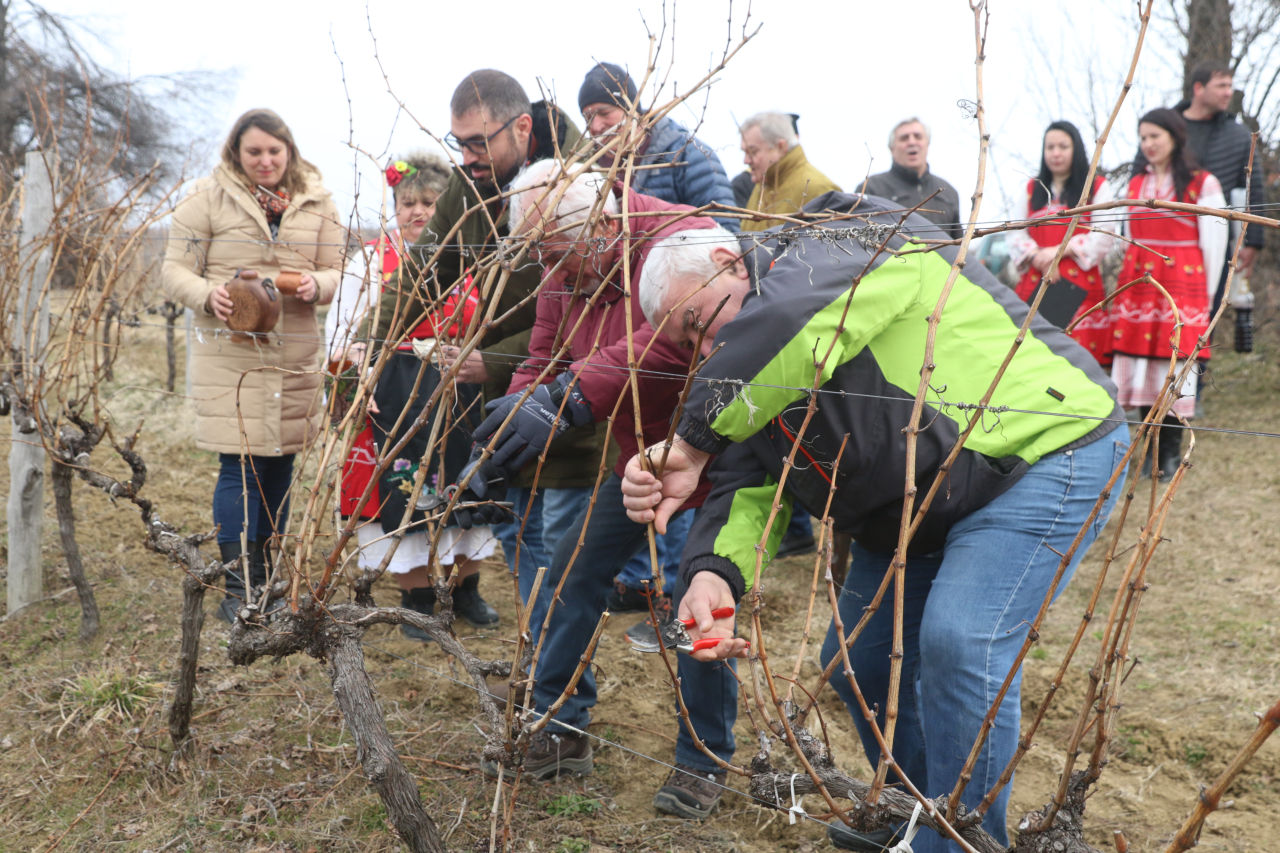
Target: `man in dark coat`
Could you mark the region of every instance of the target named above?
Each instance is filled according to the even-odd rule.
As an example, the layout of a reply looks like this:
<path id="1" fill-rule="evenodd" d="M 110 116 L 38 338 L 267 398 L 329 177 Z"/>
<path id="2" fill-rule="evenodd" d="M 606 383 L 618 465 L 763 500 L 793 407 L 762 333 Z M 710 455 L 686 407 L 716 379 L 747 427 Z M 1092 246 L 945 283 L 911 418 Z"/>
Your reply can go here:
<path id="1" fill-rule="evenodd" d="M 868 177 L 865 188 L 866 194 L 883 197 L 906 209 L 920 207 L 919 214 L 940 227 L 952 237 L 957 238 L 963 235 L 958 192 L 950 183 L 933 173 L 928 166 L 928 153 L 930 141 L 930 129 L 918 118 L 912 117 L 899 122 L 892 130 L 889 139 L 889 147 L 893 161 L 890 170 Z"/>

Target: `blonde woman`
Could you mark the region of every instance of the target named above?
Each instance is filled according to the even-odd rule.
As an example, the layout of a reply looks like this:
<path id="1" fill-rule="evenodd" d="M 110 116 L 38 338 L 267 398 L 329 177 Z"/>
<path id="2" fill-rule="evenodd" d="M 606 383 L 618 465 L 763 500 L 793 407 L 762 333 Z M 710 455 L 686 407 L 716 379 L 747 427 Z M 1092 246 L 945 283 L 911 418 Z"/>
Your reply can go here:
<path id="1" fill-rule="evenodd" d="M 284 531 L 294 457 L 320 430 L 322 410 L 320 389 L 323 345 L 315 308 L 331 300 L 341 275 L 346 235 L 318 170 L 301 157 L 287 124 L 273 111 L 255 108 L 236 120 L 221 151 L 221 162 L 180 202 L 173 216 L 163 268 L 163 287 L 170 298 L 194 310 L 196 316 L 191 355 L 197 447 L 219 454 L 220 470 L 213 498 L 213 517 L 223 562 L 239 559 L 240 570 L 227 573 L 225 598 L 217 613 L 225 621 L 233 621 L 241 599 L 246 599 L 245 564 L 251 589 L 267 580 L 266 547 L 270 538 Z M 227 286 L 241 271 L 255 271 L 260 278 L 276 278 L 283 269 L 301 273 L 296 293 L 278 296 L 281 303 L 276 326 L 264 334 L 233 340 L 225 324 L 234 308 Z"/>

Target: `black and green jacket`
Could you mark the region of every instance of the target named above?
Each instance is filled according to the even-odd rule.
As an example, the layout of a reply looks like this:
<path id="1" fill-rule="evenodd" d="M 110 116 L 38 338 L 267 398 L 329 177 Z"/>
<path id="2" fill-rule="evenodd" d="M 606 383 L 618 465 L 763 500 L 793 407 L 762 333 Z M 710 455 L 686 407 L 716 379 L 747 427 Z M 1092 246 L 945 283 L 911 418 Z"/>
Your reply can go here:
<path id="1" fill-rule="evenodd" d="M 394 343 L 428 316 L 428 305 L 440 303 L 440 295 L 462 281 L 465 273 L 490 258 L 508 231 L 506 205 L 497 187 L 489 187 L 483 200 L 459 167 L 440 196 L 433 216 L 403 260 L 394 280 L 386 283 L 381 292 L 376 325 L 369 330 L 374 341 Z M 490 380 L 483 387 L 488 399 L 504 395 L 517 367 L 528 356 L 530 334 L 537 310 L 533 296 L 540 284 L 543 270 L 537 262 L 527 258 L 519 267 L 476 283 L 482 288 L 479 315 L 484 317 L 490 301 L 497 299 L 492 323 L 481 330 L 480 348 Z M 538 481 L 542 487 L 573 487 L 593 484 L 608 432 L 604 425 L 573 429 L 553 444 Z M 580 144 L 581 134 L 559 108 L 544 100 L 533 104 L 530 162 L 570 153 Z"/>
<path id="2" fill-rule="evenodd" d="M 696 518 L 683 561 L 684 577 L 707 569 L 725 577 L 740 595 L 755 576 L 756 554 L 785 460 L 804 419 L 818 361 L 826 355 L 815 414 L 787 480 L 786 498 L 768 538 L 770 556 L 787 525 L 792 499 L 817 516 L 833 484 L 832 524 L 872 550 L 894 550 L 903 501 L 907 426 L 923 363 L 927 326 L 956 254 L 952 247 L 930 251 L 897 235 L 877 257 L 875 248 L 897 223 L 897 215 L 873 215 L 888 206 L 880 199 L 830 192 L 807 207 L 870 214 L 865 220 L 818 229 L 805 236 L 765 231 L 758 246 L 743 238 L 755 289 L 715 340 L 722 348 L 698 375 L 677 430 L 693 446 L 718 454 L 709 471 L 713 489 Z M 1029 467 L 1046 454 L 1087 444 L 1114 429 L 1121 414 L 1110 379 L 1087 352 L 1053 325 L 1037 318 L 984 413 L 968 407 L 981 399 L 1026 317 L 1028 307 L 978 263 L 970 263 L 954 285 L 937 330 L 931 379 L 917 445 L 916 480 L 921 496 L 970 418 L 980 419 L 910 546 L 919 554 L 941 549 L 950 526 L 1008 489 Z M 936 228 L 913 215 L 906 230 L 915 238 Z"/>

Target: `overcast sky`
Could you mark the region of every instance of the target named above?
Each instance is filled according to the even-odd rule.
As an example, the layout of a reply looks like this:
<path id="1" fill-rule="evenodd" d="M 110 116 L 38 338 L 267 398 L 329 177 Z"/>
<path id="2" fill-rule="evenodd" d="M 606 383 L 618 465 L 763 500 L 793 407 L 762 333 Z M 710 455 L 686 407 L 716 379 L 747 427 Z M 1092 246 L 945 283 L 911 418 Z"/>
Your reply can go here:
<path id="1" fill-rule="evenodd" d="M 765 108 L 799 113 L 802 143 L 811 162 L 848 189 L 868 174 L 888 169 L 887 133 L 897 119 L 918 114 L 932 127 L 931 168 L 956 186 L 967 209 L 977 176 L 977 123 L 962 103 L 976 100 L 973 19 L 966 0 L 849 0 L 839 3 L 804 0 L 685 0 L 679 3 L 644 0 L 452 3 L 339 0 L 233 0 L 202 4 L 125 0 L 104 7 L 101 0 L 49 0 L 44 7 L 81 24 L 83 38 L 103 65 L 135 77 L 191 70 L 226 70 L 226 95 L 209 97 L 200 113 L 202 158 L 191 166 L 192 177 L 205 174 L 234 117 L 250 107 L 270 106 L 290 124 L 303 156 L 319 166 L 342 211 L 357 212 L 364 225 L 376 218 L 381 195 L 379 166 L 413 148 L 441 150 L 418 126 L 442 136 L 448 129 L 448 100 L 459 79 L 474 68 L 496 67 L 518 78 L 534 100 L 542 92 L 555 96 L 581 126 L 576 97 L 583 75 L 596 59 L 627 65 L 638 79 L 644 73 L 654 35 L 660 86 L 642 101 L 663 101 L 690 90 L 746 31 L 757 33 L 711 82 L 672 114 L 718 152 L 731 177 L 743 169 L 735 121 Z M 985 102 L 993 141 L 982 220 L 999 219 L 1037 165 L 1041 135 L 1049 120 L 1075 120 L 1089 141 L 1119 92 L 1137 34 L 1136 3 L 1111 0 L 994 0 L 986 49 Z M 1127 160 L 1135 148 L 1137 115 L 1177 94 L 1176 47 L 1151 38 L 1137 80 L 1103 161 L 1106 166 Z"/>

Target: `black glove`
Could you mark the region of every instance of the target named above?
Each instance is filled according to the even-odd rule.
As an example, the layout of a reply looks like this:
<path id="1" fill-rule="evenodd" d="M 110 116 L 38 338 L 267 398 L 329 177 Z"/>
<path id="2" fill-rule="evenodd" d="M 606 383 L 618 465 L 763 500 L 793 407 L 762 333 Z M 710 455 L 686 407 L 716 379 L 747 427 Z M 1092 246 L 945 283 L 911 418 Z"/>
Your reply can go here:
<path id="1" fill-rule="evenodd" d="M 589 405 L 576 386 L 569 390 L 572 373 L 566 372 L 556 377 L 552 382 L 539 386 L 520 405 L 495 446 L 490 462 L 508 476 L 512 476 L 541 453 L 551 439 L 557 437 L 572 427 L 583 426 L 593 423 L 594 419 Z M 506 419 L 524 392 L 517 392 L 493 401 L 486 406 L 488 415 L 475 431 L 472 436 L 478 444 L 484 444 Z"/>
<path id="2" fill-rule="evenodd" d="M 468 529 L 477 526 L 496 524 L 511 520 L 514 516 L 509 504 L 501 501 L 506 491 L 506 480 L 501 471 L 488 460 L 482 460 L 483 446 L 477 445 L 473 449 L 471 459 L 457 478 L 459 483 L 466 482 L 469 475 L 469 482 L 459 495 L 451 517 L 459 528 Z"/>

